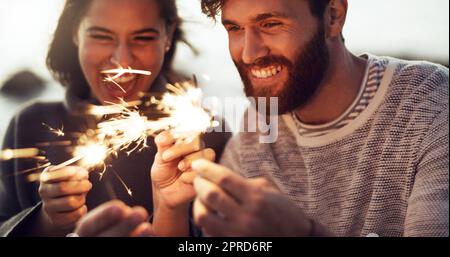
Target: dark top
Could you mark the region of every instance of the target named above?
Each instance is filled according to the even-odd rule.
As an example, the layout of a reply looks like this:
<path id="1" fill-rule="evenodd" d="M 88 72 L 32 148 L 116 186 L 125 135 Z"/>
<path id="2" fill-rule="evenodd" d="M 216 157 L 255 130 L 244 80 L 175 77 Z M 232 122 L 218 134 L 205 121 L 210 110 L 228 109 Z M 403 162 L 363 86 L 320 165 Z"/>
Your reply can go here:
<path id="1" fill-rule="evenodd" d="M 80 106 L 82 101 L 76 101 L 71 95 L 66 103 L 34 103 L 25 108 L 16 115 L 11 122 L 6 134 L 3 149 L 16 149 L 34 147 L 39 143 L 72 140 L 75 132 L 83 132 L 90 128 L 95 128 L 97 123 L 94 117 L 78 114 L 74 110 L 75 106 Z M 114 198 L 122 201 L 130 206 L 143 206 L 149 213 L 153 213 L 150 172 L 156 151 L 156 147 L 151 136 L 148 140 L 148 147 L 140 152 L 135 152 L 128 156 L 122 153 L 108 162 L 111 166 L 100 181 L 99 172 L 91 172 L 90 177 L 93 187 L 87 196 L 87 206 L 90 210 Z M 20 172 L 36 167 L 38 161 L 30 159 L 17 159 L 1 162 L 0 171 L 0 236 L 26 236 L 27 223 L 33 221 L 34 215 L 40 209 L 41 202 L 38 192 L 39 182 L 30 182 L 26 180 L 30 173 L 21 174 Z M 217 160 L 221 155 L 222 151 L 231 134 L 227 133 L 219 133 L 213 132 L 205 134 L 203 138 L 206 147 L 213 148 L 217 154 Z M 67 151 L 68 147 L 54 145 L 49 147 L 41 147 L 49 161 L 54 165 L 64 162 L 72 157 L 71 153 Z M 54 128 L 59 128 L 63 125 L 66 136 L 58 137 L 49 131 L 42 123 L 46 124 Z M 120 177 L 132 191 L 131 197 L 118 177 Z"/>

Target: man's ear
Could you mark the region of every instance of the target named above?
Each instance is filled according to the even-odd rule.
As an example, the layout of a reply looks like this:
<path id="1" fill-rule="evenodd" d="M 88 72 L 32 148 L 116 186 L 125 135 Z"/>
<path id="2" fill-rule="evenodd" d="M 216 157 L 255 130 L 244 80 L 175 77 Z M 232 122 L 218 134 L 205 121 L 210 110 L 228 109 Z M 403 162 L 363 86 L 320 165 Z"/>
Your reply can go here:
<path id="1" fill-rule="evenodd" d="M 327 9 L 325 20 L 327 29 L 327 36 L 330 38 L 341 38 L 346 19 L 348 7 L 348 0 L 331 0 L 329 5 Z"/>

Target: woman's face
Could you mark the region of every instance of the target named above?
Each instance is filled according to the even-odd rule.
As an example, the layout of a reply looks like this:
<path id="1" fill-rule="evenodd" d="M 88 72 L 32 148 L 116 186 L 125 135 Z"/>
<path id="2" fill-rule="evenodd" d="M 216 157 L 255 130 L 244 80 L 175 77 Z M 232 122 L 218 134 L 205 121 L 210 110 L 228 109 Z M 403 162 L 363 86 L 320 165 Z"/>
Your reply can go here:
<path id="1" fill-rule="evenodd" d="M 82 70 L 94 95 L 101 103 L 110 102 L 118 103 L 120 98 L 129 101 L 137 100 L 140 92 L 147 92 L 162 69 L 164 57 L 170 46 L 172 34 L 166 26 L 165 22 L 160 16 L 160 9 L 155 0 L 93 0 L 86 14 L 82 19 L 74 37 L 75 43 L 78 47 L 79 59 Z M 112 82 L 105 82 L 105 75 L 100 72 L 104 70 L 117 68 L 120 64 L 124 68 L 130 67 L 134 69 L 150 71 L 153 75 L 149 76 L 128 74 L 115 80 L 126 92 Z"/>

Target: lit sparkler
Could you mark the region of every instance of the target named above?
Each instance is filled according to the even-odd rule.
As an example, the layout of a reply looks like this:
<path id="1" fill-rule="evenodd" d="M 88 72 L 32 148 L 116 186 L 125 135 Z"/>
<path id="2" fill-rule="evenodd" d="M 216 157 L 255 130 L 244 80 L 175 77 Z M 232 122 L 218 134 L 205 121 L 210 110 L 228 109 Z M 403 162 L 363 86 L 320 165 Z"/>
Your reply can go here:
<path id="1" fill-rule="evenodd" d="M 85 168 L 90 169 L 103 166 L 102 177 L 107 168 L 106 162 L 109 157 L 116 155 L 121 151 L 125 151 L 129 155 L 136 151 L 140 151 L 147 147 L 147 138 L 156 135 L 162 131 L 167 130 L 172 134 L 177 141 L 191 142 L 196 139 L 209 128 L 217 126 L 218 122 L 213 119 L 215 114 L 202 108 L 202 91 L 190 82 L 172 84 L 167 85 L 168 92 L 162 95 L 159 100 L 152 96 L 148 102 L 138 101 L 131 103 L 125 103 L 122 99 L 120 104 L 110 103 L 104 106 L 95 106 L 88 110 L 89 114 L 101 117 L 108 115 L 113 116 L 98 124 L 96 130 L 89 130 L 82 134 L 73 149 L 73 158 L 53 167 L 53 171 L 76 163 Z M 115 81 L 126 74 L 151 75 L 151 72 L 120 67 L 116 69 L 107 70 L 100 72 L 106 75 L 105 81 L 111 82 L 120 85 Z M 37 156 L 39 150 L 25 153 L 21 150 L 8 150 L 0 152 L 1 160 L 6 159 Z M 138 106 L 156 106 L 156 109 L 166 116 L 152 120 L 141 112 Z M 42 124 L 58 137 L 65 136 L 63 129 L 55 129 L 47 125 Z M 131 197 L 132 191 L 119 176 L 115 173 Z M 45 163 L 39 167 L 48 167 L 51 163 Z M 36 174 L 32 174 L 33 178 L 37 178 Z M 41 145 L 52 145 L 52 143 L 44 144 Z M 67 143 L 71 141 L 63 141 Z"/>
<path id="2" fill-rule="evenodd" d="M 150 76 L 152 73 L 149 71 L 147 71 L 134 69 L 130 68 L 132 67 L 124 68 L 119 64 L 118 63 L 119 68 L 101 71 L 101 74 L 104 74 L 106 77 L 104 79 L 105 82 L 109 82 L 112 83 L 118 87 L 122 92 L 126 93 L 126 91 L 120 84 L 117 80 L 121 77 L 127 74 L 132 74 Z"/>
<path id="3" fill-rule="evenodd" d="M 39 153 L 39 149 L 35 148 L 25 148 L 23 149 L 7 149 L 0 151 L 0 159 L 1 161 L 5 161 L 13 159 L 24 158 L 30 158 L 37 157 Z"/>

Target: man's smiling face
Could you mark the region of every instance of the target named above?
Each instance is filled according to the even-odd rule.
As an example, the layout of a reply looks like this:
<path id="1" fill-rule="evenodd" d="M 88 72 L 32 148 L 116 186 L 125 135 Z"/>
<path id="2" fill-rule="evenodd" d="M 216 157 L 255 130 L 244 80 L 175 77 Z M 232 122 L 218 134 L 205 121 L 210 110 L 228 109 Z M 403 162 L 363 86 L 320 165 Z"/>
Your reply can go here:
<path id="1" fill-rule="evenodd" d="M 247 97 L 279 97 L 279 113 L 283 114 L 305 104 L 316 91 L 324 77 L 329 65 L 329 55 L 325 40 L 325 28 L 321 20 L 311 14 L 308 1 L 290 0 L 228 0 L 223 4 L 222 15 L 222 22 L 228 32 L 230 53 L 238 69 L 245 86 Z"/>

